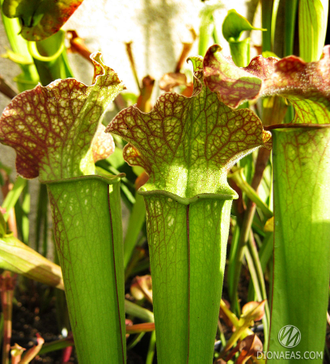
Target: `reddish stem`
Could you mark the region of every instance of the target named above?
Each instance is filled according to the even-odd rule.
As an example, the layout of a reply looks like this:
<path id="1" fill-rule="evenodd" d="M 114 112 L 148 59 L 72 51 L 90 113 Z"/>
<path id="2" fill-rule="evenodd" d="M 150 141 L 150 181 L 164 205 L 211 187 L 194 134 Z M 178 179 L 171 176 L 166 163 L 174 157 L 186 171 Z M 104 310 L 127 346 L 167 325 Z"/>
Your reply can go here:
<path id="1" fill-rule="evenodd" d="M 10 99 L 14 98 L 17 94 L 17 92 L 10 87 L 0 75 L 0 92 L 2 93 Z"/>
<path id="2" fill-rule="evenodd" d="M 64 363 L 68 363 L 70 359 L 72 353 L 73 347 L 71 346 L 69 346 L 65 348 L 62 351 L 62 358 L 61 362 L 62 364 Z"/>
<path id="3" fill-rule="evenodd" d="M 1 299 L 1 303 L 4 321 L 3 338 L 2 364 L 9 364 L 9 360 L 10 344 L 12 333 L 12 308 L 13 296 L 15 281 L 15 276 L 11 276 L 11 273 L 8 271 L 4 271 L 0 278 Z"/>

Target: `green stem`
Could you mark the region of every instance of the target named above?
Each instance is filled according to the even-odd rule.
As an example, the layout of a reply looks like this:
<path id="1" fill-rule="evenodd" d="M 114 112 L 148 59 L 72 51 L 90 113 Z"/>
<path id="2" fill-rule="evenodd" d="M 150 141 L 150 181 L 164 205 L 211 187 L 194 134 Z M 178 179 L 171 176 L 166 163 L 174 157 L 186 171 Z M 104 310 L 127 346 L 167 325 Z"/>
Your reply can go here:
<path id="1" fill-rule="evenodd" d="M 153 295 L 157 342 L 157 355 L 159 363 L 197 363 L 211 363 L 213 358 L 213 349 L 219 312 L 226 253 L 230 214 L 231 200 L 209 199 L 202 199 L 189 205 L 182 204 L 164 195 L 145 195 L 147 218 L 148 237 L 153 285 Z"/>
<path id="2" fill-rule="evenodd" d="M 37 47 L 36 42 L 28 42 L 28 48 L 32 57 L 39 61 L 46 62 L 51 62 L 56 60 L 61 54 L 65 49 L 64 40 L 65 33 L 63 32 L 61 35 L 63 39 L 63 41 L 60 45 L 60 46 L 56 51 L 55 53 L 50 56 L 42 56 L 38 51 Z"/>
<path id="3" fill-rule="evenodd" d="M 232 167 L 233 173 L 227 176 L 230 178 L 234 180 L 236 184 L 242 191 L 243 192 L 245 192 L 248 198 L 259 207 L 267 219 L 271 218 L 273 215 L 273 213 L 268 207 L 261 199 L 254 188 L 250 186 L 247 182 L 243 173 L 243 169 L 242 168 Z"/>
<path id="4" fill-rule="evenodd" d="M 13 51 L 17 54 L 25 57 L 25 58 L 31 62 L 24 64 L 20 63 L 19 65 L 22 70 L 22 74 L 16 78 L 17 82 L 18 90 L 21 92 L 34 87 L 37 83 L 39 79 L 37 71 L 34 64 L 31 56 L 28 50 L 28 42 L 20 36 L 21 27 L 18 18 L 12 19 L 7 18 L 1 10 L 1 15 L 3 24 L 11 47 Z M 5 0 L 0 0 L 1 6 Z"/>
<path id="5" fill-rule="evenodd" d="M 233 60 L 236 65 L 240 67 L 247 67 L 250 61 L 250 38 L 246 38 L 246 39 L 238 41 L 231 40 L 229 41 L 230 51 Z"/>
<path id="6" fill-rule="evenodd" d="M 139 234 L 145 221 L 145 208 L 144 201 L 142 196 L 136 193 L 136 201 L 133 207 L 130 217 L 128 225 L 127 233 L 124 242 L 124 268 L 126 268 L 132 256 L 132 254 L 136 245 Z"/>
<path id="7" fill-rule="evenodd" d="M 246 211 L 245 211 L 241 228 L 237 249 L 235 265 L 235 274 L 233 278 L 232 291 L 231 300 L 233 306 L 237 300 L 237 291 L 243 258 L 244 254 L 244 250 L 247 245 L 256 209 L 255 203 L 251 199 L 248 203 Z M 257 190 L 261 182 L 265 168 L 266 167 L 269 155 L 269 151 L 265 149 L 259 149 L 258 156 L 256 164 L 256 168 L 251 185 L 251 190 Z"/>
<path id="8" fill-rule="evenodd" d="M 152 364 L 155 352 L 156 340 L 156 335 L 154 330 L 151 334 L 149 345 L 148 353 L 147 356 L 146 360 L 146 364 Z"/>
<path id="9" fill-rule="evenodd" d="M 13 187 L 8 193 L 5 199 L 2 204 L 2 208 L 6 209 L 6 211 L 3 215 L 5 221 L 8 221 L 9 213 L 10 211 L 15 205 L 27 183 L 27 181 L 21 177 L 17 177 Z"/>
<path id="10" fill-rule="evenodd" d="M 293 54 L 294 39 L 296 20 L 298 1 L 299 0 L 286 0 L 285 3 L 285 24 L 284 51 L 284 56 L 288 56 Z"/>
<path id="11" fill-rule="evenodd" d="M 266 289 L 264 277 L 261 264 L 256 246 L 253 237 L 252 231 L 250 229 L 249 250 L 251 255 L 253 267 L 255 271 L 257 279 L 254 283 L 254 289 L 258 285 L 258 289 L 260 293 L 258 296 L 258 301 L 268 300 Z M 265 314 L 262 319 L 264 326 L 264 347 L 268 347 L 269 336 L 269 332 L 270 314 L 268 302 L 266 302 L 265 307 Z M 251 265 L 249 268 L 251 272 Z"/>
<path id="12" fill-rule="evenodd" d="M 154 316 L 152 312 L 147 309 L 144 308 L 127 300 L 125 300 L 125 312 L 129 315 L 131 315 L 138 318 L 143 321 L 150 322 L 154 322 Z"/>
<path id="13" fill-rule="evenodd" d="M 56 341 L 44 344 L 39 353 L 39 355 L 43 355 L 57 350 L 61 350 L 67 347 L 75 345 L 72 339 L 73 338 L 65 338 Z"/>
<path id="14" fill-rule="evenodd" d="M 62 269 L 71 323 L 78 355 L 79 363 L 107 363 L 111 357 L 111 363 L 125 363 L 126 352 L 125 345 L 123 253 L 122 241 L 120 195 L 119 183 L 110 184 L 106 181 L 95 176 L 84 177 L 47 184 L 48 191 L 52 212 L 58 254 Z"/>
<path id="15" fill-rule="evenodd" d="M 269 350 L 273 351 L 284 350 L 277 337 L 280 331 L 285 325 L 294 325 L 301 331 L 301 342 L 295 341 L 300 335 L 288 334 L 281 343 L 294 345 L 291 351 L 312 352 L 323 353 L 326 328 L 326 313 L 328 305 L 329 267 L 330 257 L 329 241 L 330 231 L 330 186 L 329 182 L 330 166 L 330 128 L 306 127 L 300 128 L 289 128 L 273 130 L 274 185 L 275 219 L 273 295 L 271 316 L 272 320 Z M 294 359 L 291 355 L 291 361 L 277 359 L 276 363 L 293 363 Z M 315 358 L 315 363 L 323 361 Z"/>
<path id="16" fill-rule="evenodd" d="M 235 286 L 235 280 L 237 275 L 236 271 L 237 267 L 236 266 L 237 253 L 239 246 L 240 230 L 240 226 L 237 221 L 233 231 L 230 248 L 227 269 L 228 292 L 230 297 L 232 310 L 240 315 L 241 310 L 237 293 L 237 286 Z"/>
<path id="17" fill-rule="evenodd" d="M 65 32 L 61 30 L 50 37 L 36 43 L 34 42 L 29 42 L 29 48 L 39 75 L 40 81 L 44 86 L 57 79 L 63 79 L 73 77 L 73 74 L 68 63 L 64 39 L 65 41 Z"/>
<path id="18" fill-rule="evenodd" d="M 261 0 L 262 12 L 262 28 L 264 28 L 268 30 L 263 32 L 262 33 L 262 50 L 263 52 L 268 51 L 272 51 L 272 21 L 273 1 L 275 0 Z"/>

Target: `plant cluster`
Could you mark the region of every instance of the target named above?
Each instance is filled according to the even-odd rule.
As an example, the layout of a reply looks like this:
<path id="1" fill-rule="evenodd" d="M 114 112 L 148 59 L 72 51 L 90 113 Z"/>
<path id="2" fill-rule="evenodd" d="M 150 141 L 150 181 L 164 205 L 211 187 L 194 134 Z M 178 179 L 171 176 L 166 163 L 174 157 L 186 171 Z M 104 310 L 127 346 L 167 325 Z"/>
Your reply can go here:
<path id="1" fill-rule="evenodd" d="M 163 76 L 160 85 L 164 92 L 152 107 L 150 100 L 155 81 L 148 75 L 139 83 L 130 43 L 127 51 L 140 92 L 137 96 L 123 92 L 125 87 L 116 72 L 103 63 L 101 52 L 91 53 L 75 31 L 65 33 L 61 27 L 83 0 L 47 1 L 1 0 L 2 18 L 12 49 L 6 55 L 20 65 L 22 73 L 17 79 L 18 95 L 3 82 L 0 91 L 12 99 L 0 117 L 0 142 L 15 149 L 17 178 L 13 185 L 10 180 L 10 168 L 1 164 L 1 179 L 4 198 L 0 215 L 0 253 L 3 342 L 2 363 L 28 363 L 44 353 L 62 349 L 62 363 L 68 362 L 74 344 L 79 363 L 125 363 L 140 341 L 148 337 L 148 348 L 143 360 L 147 363 L 178 364 L 293 362 L 302 358 L 319 362 L 330 360 L 329 344 L 326 340 L 330 264 L 330 178 L 330 46 L 324 47 L 327 26 L 328 2 L 319 0 L 262 1 L 262 28 L 256 28 L 235 10 L 230 10 L 222 25 L 223 36 L 229 44 L 232 57 L 223 56 L 219 42 L 213 14 L 220 5 L 206 5 L 201 15 L 198 56 L 190 56 L 193 72 L 191 83 L 181 69 L 193 45 L 185 43 L 174 72 Z M 58 306 L 60 327 L 74 334 L 48 343 L 38 334 L 36 344 L 25 353 L 23 348 L 11 342 L 12 312 L 17 274 L 53 287 Z M 65 46 L 65 37 L 69 37 L 71 48 L 90 61 L 95 69 L 90 87 L 72 77 Z M 41 183 L 38 200 L 36 249 L 30 248 L 28 224 L 29 199 L 28 180 L 37 177 Z M 250 60 L 250 38 L 244 38 L 245 31 L 263 31 L 261 54 Z M 46 258 L 48 247 L 48 205 L 51 209 L 56 256 L 54 263 Z M 119 111 L 110 123 L 106 123 L 103 117 L 112 100 Z M 125 240 L 122 229 L 122 202 L 130 212 Z M 283 30 L 276 28 L 278 13 L 285 17 Z M 295 55 L 298 43 L 300 57 Z"/>

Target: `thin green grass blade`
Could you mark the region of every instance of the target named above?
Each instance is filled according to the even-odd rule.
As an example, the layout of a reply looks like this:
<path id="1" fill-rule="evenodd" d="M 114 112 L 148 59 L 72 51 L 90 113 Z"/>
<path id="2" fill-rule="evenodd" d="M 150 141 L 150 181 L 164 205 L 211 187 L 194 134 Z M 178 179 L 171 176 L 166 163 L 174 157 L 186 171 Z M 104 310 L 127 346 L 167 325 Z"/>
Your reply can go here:
<path id="1" fill-rule="evenodd" d="M 21 231 L 22 241 L 26 244 L 28 244 L 29 240 L 30 220 L 29 222 L 30 205 L 30 201 L 29 184 L 27 183 L 23 190 L 22 194 L 21 213 L 22 211 L 21 220 Z"/>
<path id="2" fill-rule="evenodd" d="M 48 198 L 47 189 L 46 185 L 40 183 L 39 190 L 37 206 L 36 223 L 36 228 L 35 232 L 36 236 L 35 243 L 36 251 L 40 251 L 40 243 L 41 241 L 45 242 L 46 240 L 45 241 L 47 234 L 47 227 L 48 225 L 46 221 L 47 221 L 48 216 Z M 45 251 L 43 251 L 43 255 L 45 256 Z M 42 237 L 42 232 L 43 234 L 43 240 Z"/>
<path id="3" fill-rule="evenodd" d="M 293 54 L 294 37 L 296 28 L 295 26 L 296 24 L 297 9 L 298 5 L 298 0 L 289 0 L 291 1 L 286 0 L 285 3 L 285 26 L 284 35 L 285 33 L 284 42 L 284 56 L 288 56 Z"/>
<path id="4" fill-rule="evenodd" d="M 132 256 L 133 251 L 136 245 L 139 234 L 145 221 L 145 206 L 143 197 L 137 193 L 135 203 L 132 210 L 129 220 L 127 229 L 127 233 L 124 242 L 124 268 L 126 268 Z"/>
<path id="5" fill-rule="evenodd" d="M 268 30 L 262 33 L 262 50 L 263 52 L 268 51 L 273 51 L 272 38 L 272 26 L 273 6 L 274 0 L 261 0 L 262 12 L 262 28 L 264 28 Z"/>
<path id="6" fill-rule="evenodd" d="M 327 29 L 328 19 L 328 12 L 329 4 L 328 0 L 300 0 L 298 13 L 299 19 L 299 45 L 300 57 L 304 59 L 307 62 L 318 61 L 322 54 L 322 50 L 324 46 Z"/>
<path id="7" fill-rule="evenodd" d="M 17 178 L 12 189 L 8 194 L 5 199 L 2 205 L 2 207 L 6 209 L 6 211 L 3 215 L 6 222 L 8 220 L 9 214 L 10 209 L 14 207 L 27 184 L 26 180 L 20 177 L 17 177 Z"/>

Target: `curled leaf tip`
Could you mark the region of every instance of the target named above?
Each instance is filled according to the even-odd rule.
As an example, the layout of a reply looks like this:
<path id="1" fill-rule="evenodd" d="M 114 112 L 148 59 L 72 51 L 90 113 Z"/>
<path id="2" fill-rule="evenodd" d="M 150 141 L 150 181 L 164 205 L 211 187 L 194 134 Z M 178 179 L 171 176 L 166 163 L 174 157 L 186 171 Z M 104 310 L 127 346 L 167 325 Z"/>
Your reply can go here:
<path id="1" fill-rule="evenodd" d="M 247 100 L 252 100 L 262 96 L 279 95 L 289 100 L 295 109 L 294 123 L 312 123 L 319 124 L 330 123 L 330 46 L 325 46 L 320 61 L 307 63 L 300 58 L 295 56 L 286 57 L 280 60 L 274 57 L 264 58 L 260 56 L 254 58 L 246 68 L 239 68 L 225 58 L 218 47 L 212 46 L 208 51 L 204 59 L 204 75 L 207 86 L 219 96 L 220 100 L 230 107 L 236 107 Z"/>
<path id="2" fill-rule="evenodd" d="M 185 203 L 189 203 L 201 196 L 211 195 L 220 198 L 233 199 L 236 195 L 227 183 L 226 178 L 227 172 L 236 161 L 254 149 L 266 143 L 270 138 L 270 133 L 263 130 L 260 120 L 249 109 L 233 110 L 219 101 L 217 95 L 204 86 L 202 58 L 198 57 L 191 58 L 194 68 L 194 92 L 190 98 L 176 93 L 165 93 L 159 97 L 153 110 L 149 113 L 143 113 L 136 106 L 132 106 L 120 112 L 107 127 L 106 131 L 119 135 L 129 142 L 124 149 L 124 158 L 129 164 L 142 166 L 146 170 L 150 177 L 147 183 L 139 189 L 141 193 L 164 193 Z"/>
<path id="3" fill-rule="evenodd" d="M 16 164 L 17 172 L 25 178 L 33 178 L 40 176 L 41 181 L 50 181 L 90 174 L 94 174 L 95 170 L 94 161 L 108 156 L 113 148 L 113 142 L 111 136 L 105 134 L 100 123 L 101 118 L 107 107 L 113 99 L 124 87 L 113 70 L 102 63 L 101 56 L 98 52 L 92 57 L 95 71 L 93 84 L 88 86 L 74 79 L 57 80 L 45 87 L 39 85 L 32 90 L 26 91 L 14 98 L 4 111 L 0 119 L 0 140 L 3 144 L 13 147 L 17 152 Z"/>
<path id="4" fill-rule="evenodd" d="M 231 59 L 224 56 L 221 51 L 221 47 L 218 45 L 213 45 L 208 50 L 204 58 L 203 64 L 205 81 L 210 90 L 217 92 L 220 100 L 230 107 L 236 107 L 247 99 L 253 99 L 257 97 L 260 91 L 261 85 L 262 83 L 260 79 L 249 74 L 242 68 L 237 67 Z"/>

